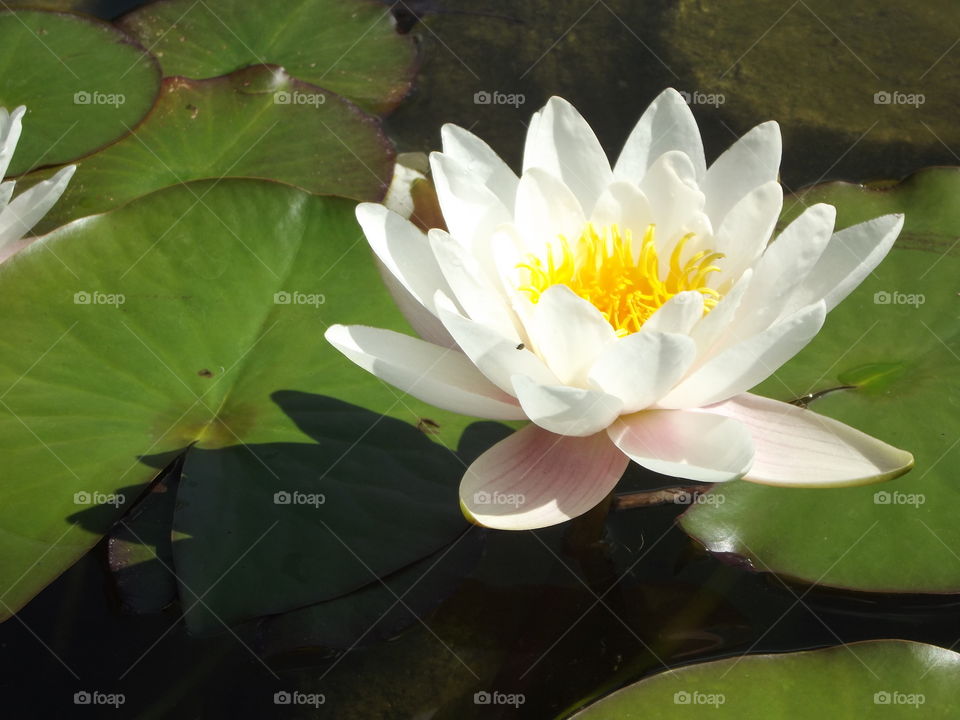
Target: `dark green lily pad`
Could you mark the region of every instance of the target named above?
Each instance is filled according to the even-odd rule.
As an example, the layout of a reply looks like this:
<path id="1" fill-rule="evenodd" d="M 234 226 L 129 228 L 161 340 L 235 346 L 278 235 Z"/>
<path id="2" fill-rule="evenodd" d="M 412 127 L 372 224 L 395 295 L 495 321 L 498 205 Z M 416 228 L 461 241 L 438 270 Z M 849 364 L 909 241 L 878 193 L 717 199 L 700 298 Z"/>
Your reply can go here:
<path id="1" fill-rule="evenodd" d="M 71 224 L 44 237 L 0 267 L 0 297 L 7 311 L 0 349 L 0 447 L 5 469 L 0 484 L 0 529 L 5 537 L 0 569 L 5 615 L 15 611 L 98 541 L 174 456 L 187 453 L 174 521 L 173 553 L 188 621 L 194 629 L 311 604 L 344 594 L 436 551 L 465 530 L 456 499 L 463 463 L 433 439 L 453 446 L 469 419 L 428 408 L 394 391 L 348 362 L 322 338 L 331 322 L 374 324 L 409 331 L 382 285 L 347 200 L 313 196 L 285 185 L 226 179 L 170 188 L 111 212 Z M 429 437 L 412 425 L 429 413 L 436 434 Z M 325 495 L 325 503 L 300 502 L 296 493 Z"/>
<path id="2" fill-rule="evenodd" d="M 334 194 L 359 200 L 380 200 L 392 176 L 393 148 L 375 120 L 337 96 L 292 78 L 278 68 L 258 66 L 211 80 L 165 79 L 159 101 L 136 132 L 101 152 L 79 161 L 77 172 L 60 201 L 36 228 L 40 234 L 73 219 L 105 211 L 155 190 L 193 180 L 226 177 L 247 177 L 279 180 L 315 193 Z M 26 185 L 49 176 L 51 171 L 41 171 L 24 179 Z"/>
<path id="3" fill-rule="evenodd" d="M 412 39 L 395 33 L 389 6 L 372 0 L 276 0 L 263 8 L 242 0 L 225 0 L 212 4 L 183 0 L 161 0 L 129 13 L 118 24 L 137 38 L 158 57 L 165 75 L 209 79 L 253 64 L 281 64 L 291 75 L 340 94 L 372 112 L 384 112 L 396 106 L 409 90 L 415 68 Z"/>
<path id="4" fill-rule="evenodd" d="M 668 720 L 710 717 L 718 720 L 762 717 L 769 720 L 870 717 L 947 719 L 955 717 L 955 689 L 960 676 L 960 654 L 933 645 L 895 640 L 883 640 L 857 643 L 813 651 L 768 655 L 749 655 L 675 669 L 652 676 L 607 697 L 572 717 L 583 720 Z"/>
<path id="5" fill-rule="evenodd" d="M 960 530 L 955 510 L 960 504 L 960 373 L 960 210 L 960 168 L 933 168 L 918 173 L 901 184 L 870 189 L 847 184 L 830 184 L 805 191 L 786 204 L 784 221 L 814 202 L 831 202 L 838 207 L 838 227 L 890 212 L 906 212 L 906 226 L 894 249 L 862 286 L 830 313 L 824 329 L 808 347 L 756 390 L 783 401 L 848 385 L 855 387 L 829 392 L 809 403 L 812 410 L 835 418 L 913 453 L 917 464 L 906 476 L 882 485 L 826 490 L 781 489 L 740 482 L 715 487 L 712 493 L 724 501 L 696 505 L 683 515 L 682 528 L 713 551 L 746 557 L 754 567 L 815 583 L 859 590 L 907 593 L 960 593 Z"/>
<path id="6" fill-rule="evenodd" d="M 37 167 L 67 162 L 90 152 L 123 136 L 144 117 L 157 96 L 161 73 L 155 60 L 128 36 L 110 24 L 70 14 L 30 10 L 0 11 L 0 71 L 3 81 L 0 91 L 0 105 L 11 110 L 20 104 L 28 106 L 23 133 L 8 171 L 9 175 L 17 175 Z"/>

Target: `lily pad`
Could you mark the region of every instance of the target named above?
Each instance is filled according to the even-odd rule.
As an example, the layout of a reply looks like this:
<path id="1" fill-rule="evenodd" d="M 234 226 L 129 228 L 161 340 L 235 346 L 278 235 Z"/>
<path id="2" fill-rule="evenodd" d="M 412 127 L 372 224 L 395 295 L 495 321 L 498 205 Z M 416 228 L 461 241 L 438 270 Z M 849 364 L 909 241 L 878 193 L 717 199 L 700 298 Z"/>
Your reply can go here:
<path id="1" fill-rule="evenodd" d="M 62 198 L 36 228 L 39 234 L 77 218 L 108 210 L 154 190 L 194 180 L 228 176 L 276 179 L 312 192 L 374 201 L 382 198 L 392 176 L 393 148 L 375 120 L 337 96 L 292 78 L 279 68 L 258 66 L 211 80 L 165 79 L 157 104 L 136 132 L 101 152 L 80 161 L 76 173 Z M 52 171 L 43 171 L 24 178 L 24 186 L 48 177 Z"/>
<path id="2" fill-rule="evenodd" d="M 960 593 L 960 526 L 955 519 L 960 502 L 960 366 L 960 210 L 960 168 L 934 168 L 919 172 L 900 184 L 871 188 L 839 183 L 809 189 L 787 202 L 783 220 L 797 215 L 803 206 L 822 201 L 836 204 L 841 228 L 887 212 L 905 212 L 906 225 L 892 252 L 862 285 L 830 314 L 823 330 L 806 349 L 756 390 L 761 394 L 786 401 L 813 393 L 810 409 L 837 419 L 913 453 L 917 464 L 909 474 L 884 485 L 826 490 L 781 489 L 739 482 L 714 487 L 715 502 L 695 505 L 682 516 L 682 527 L 713 552 L 743 556 L 756 568 L 818 584 L 868 591 L 908 593 Z"/>
<path id="3" fill-rule="evenodd" d="M 122 31 L 107 23 L 70 14 L 19 9 L 0 13 L 0 35 L 3 51 L 0 55 L 0 76 L 4 77 L 0 91 L 0 106 L 11 108 L 26 104 L 28 112 L 24 120 L 24 130 L 9 169 L 9 174 L 16 175 L 40 166 L 64 163 L 93 151 L 127 134 L 146 114 L 157 96 L 161 73 L 153 57 Z"/>
<path id="4" fill-rule="evenodd" d="M 409 90 L 415 69 L 415 52 L 411 39 L 395 32 L 389 6 L 374 0 L 277 0 L 261 8 L 243 0 L 223 0 L 214 4 L 184 0 L 161 0 L 129 13 L 118 24 L 137 38 L 159 58 L 165 76 L 208 78 L 226 74 L 253 64 L 281 64 L 291 75 L 349 98 L 365 109 L 381 113 L 395 107 Z"/>
<path id="5" fill-rule="evenodd" d="M 581 720 L 668 720 L 709 717 L 721 720 L 728 718 L 762 717 L 769 720 L 870 717 L 947 719 L 955 717 L 955 689 L 960 676 L 960 654 L 933 645 L 895 640 L 863 642 L 804 652 L 739 657 L 685 667 L 658 674 L 616 692 L 572 717 Z"/>
<path id="6" fill-rule="evenodd" d="M 199 627 L 312 604 L 346 593 L 437 551 L 465 530 L 456 499 L 462 463 L 435 439 L 452 447 L 470 419 L 435 410 L 393 391 L 349 363 L 322 338 L 332 321 L 384 325 L 410 332 L 383 286 L 347 200 L 314 196 L 281 184 L 227 179 L 169 188 L 108 213 L 73 223 L 43 237 L 0 267 L 0 301 L 6 309 L 0 349 L 0 451 L 5 463 L 0 485 L 0 530 L 5 538 L 0 567 L 4 615 L 11 614 L 91 547 L 177 455 L 187 453 L 174 521 L 173 553 L 188 621 Z M 431 436 L 412 425 L 429 416 Z"/>

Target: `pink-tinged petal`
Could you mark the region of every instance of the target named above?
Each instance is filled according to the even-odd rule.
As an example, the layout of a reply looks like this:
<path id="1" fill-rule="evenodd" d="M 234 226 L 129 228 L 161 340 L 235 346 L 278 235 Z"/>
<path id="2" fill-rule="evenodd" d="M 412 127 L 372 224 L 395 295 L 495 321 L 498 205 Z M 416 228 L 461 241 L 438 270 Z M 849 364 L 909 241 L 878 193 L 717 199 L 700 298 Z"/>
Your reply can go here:
<path id="1" fill-rule="evenodd" d="M 493 329 L 465 317 L 458 313 L 450 300 L 439 294 L 435 301 L 439 310 L 441 320 L 462 351 L 467 355 L 480 372 L 503 391 L 513 396 L 512 376 L 519 373 L 535 378 L 540 382 L 554 384 L 559 382 L 539 357 L 515 336 L 505 336 Z"/>
<path id="2" fill-rule="evenodd" d="M 825 318 L 825 308 L 822 301 L 801 310 L 767 329 L 718 353 L 697 369 L 658 403 L 663 408 L 692 408 L 717 403 L 744 392 L 765 380 L 809 343 L 822 326 Z"/>
<path id="3" fill-rule="evenodd" d="M 442 409 L 481 418 L 505 420 L 517 420 L 526 417 L 514 399 L 497 388 L 486 379 L 463 353 L 431 344 L 422 340 L 388 330 L 370 327 L 333 325 L 325 333 L 326 339 L 354 363 L 388 383 L 421 400 Z"/>
<path id="4" fill-rule="evenodd" d="M 552 97 L 538 114 L 537 121 L 528 128 L 524 151 L 523 170 L 525 175 L 530 168 L 541 168 L 560 180 L 574 192 L 585 212 L 589 214 L 602 192 L 613 180 L 612 171 L 602 147 L 588 123 L 571 104 L 559 97 Z"/>
<path id="5" fill-rule="evenodd" d="M 698 180 L 704 177 L 706 169 L 702 140 L 694 117 L 687 103 L 676 90 L 669 88 L 661 93 L 648 107 L 630 134 L 616 163 L 614 173 L 617 178 L 638 183 L 642 180 L 648 168 L 664 153 L 675 150 L 685 153 L 690 159 Z"/>
<path id="6" fill-rule="evenodd" d="M 704 302 L 702 293 L 695 291 L 685 291 L 675 295 L 651 315 L 641 327 L 640 332 L 660 332 L 690 334 L 697 322 L 703 319 Z"/>
<path id="7" fill-rule="evenodd" d="M 629 457 L 642 466 L 660 474 L 702 482 L 722 482 L 740 478 L 749 471 L 754 455 L 753 441 L 747 428 L 736 420 L 705 412 L 676 410 L 649 410 L 621 417 L 608 430 L 609 437 Z"/>
<path id="8" fill-rule="evenodd" d="M 456 348 L 456 343 L 438 318 L 415 298 L 378 257 L 374 256 L 374 261 L 384 283 L 401 313 L 419 337 L 433 344 L 448 348 Z"/>
<path id="9" fill-rule="evenodd" d="M 509 212 L 513 212 L 518 181 L 518 177 L 487 143 L 467 130 L 452 124 L 445 124 L 441 129 L 443 154 L 450 157 L 497 196 Z"/>
<path id="10" fill-rule="evenodd" d="M 478 240 L 489 235 L 498 225 L 511 220 L 512 216 L 498 196 L 484 184 L 481 178 L 472 174 L 463 166 L 451 157 L 434 151 L 430 156 L 432 175 L 445 222 L 448 230 L 456 239 L 468 247 L 473 247 Z"/>
<path id="11" fill-rule="evenodd" d="M 615 331 L 598 309 L 563 285 L 556 285 L 546 289 L 533 309 L 532 316 L 526 327 L 535 350 L 543 359 L 562 384 L 586 386 L 588 373 L 595 360 L 605 347 L 616 340 Z"/>
<path id="12" fill-rule="evenodd" d="M 782 142 L 778 124 L 773 120 L 756 126 L 740 138 L 708 168 L 701 187 L 706 196 L 706 211 L 716 227 L 739 200 L 760 185 L 777 180 L 782 151 Z"/>
<path id="13" fill-rule="evenodd" d="M 789 312 L 796 307 L 824 299 L 828 312 L 851 293 L 884 258 L 893 245 L 903 226 L 904 218 L 903 214 L 891 214 L 873 219 L 844 229 L 833 235 L 816 264 L 794 294 L 784 312 Z"/>
<path id="14" fill-rule="evenodd" d="M 719 404 L 704 409 L 708 412 L 737 420 L 747 427 L 753 439 L 756 452 L 753 466 L 743 479 L 760 484 L 803 487 L 829 487 L 861 485 L 893 479 L 908 471 L 915 461 L 910 453 L 896 448 L 836 420 L 793 405 L 746 393 Z"/>
<path id="15" fill-rule="evenodd" d="M 551 526 L 578 516 L 592 509 L 613 490 L 627 466 L 629 460 L 611 442 L 604 432 L 587 437 L 571 437 L 553 434 L 535 425 L 528 425 L 486 451 L 467 469 L 460 486 L 461 507 L 470 521 L 487 527 L 510 530 L 528 530 Z"/>
<path id="16" fill-rule="evenodd" d="M 517 399 L 529 419 L 544 429 L 558 434 L 583 437 L 595 434 L 609 426 L 621 413 L 623 404 L 620 398 L 598 391 L 559 385 L 543 385 L 524 375 L 514 375 L 512 379 Z"/>
<path id="17" fill-rule="evenodd" d="M 608 345 L 590 371 L 589 375 L 591 386 L 623 401 L 622 413 L 633 413 L 648 407 L 664 396 L 685 373 L 696 358 L 696 344 L 686 335 L 652 332 L 635 333 Z"/>

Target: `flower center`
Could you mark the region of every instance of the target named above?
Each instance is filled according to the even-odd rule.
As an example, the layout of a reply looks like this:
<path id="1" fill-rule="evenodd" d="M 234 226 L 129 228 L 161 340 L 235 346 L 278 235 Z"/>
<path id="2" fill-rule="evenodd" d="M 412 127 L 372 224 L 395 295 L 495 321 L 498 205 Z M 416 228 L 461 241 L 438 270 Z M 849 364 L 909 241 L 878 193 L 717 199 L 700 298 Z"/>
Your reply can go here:
<path id="1" fill-rule="evenodd" d="M 534 304 L 545 290 L 554 285 L 565 285 L 575 293 L 595 306 L 606 318 L 621 337 L 638 331 L 647 319 L 673 296 L 684 291 L 696 291 L 703 294 L 705 313 L 715 307 L 720 298 L 719 292 L 706 286 L 709 274 L 720 270 L 713 263 L 724 255 L 704 249 L 682 261 L 683 249 L 694 233 L 686 234 L 674 247 L 665 276 L 661 277 L 659 259 L 654 240 L 655 225 L 648 226 L 637 249 L 630 231 L 621 231 L 617 225 L 607 226 L 600 232 L 589 222 L 578 239 L 572 243 L 562 235 L 557 242 L 548 244 L 544 259 L 530 254 L 527 261 L 516 266 L 521 272 L 520 291 L 526 293 Z"/>

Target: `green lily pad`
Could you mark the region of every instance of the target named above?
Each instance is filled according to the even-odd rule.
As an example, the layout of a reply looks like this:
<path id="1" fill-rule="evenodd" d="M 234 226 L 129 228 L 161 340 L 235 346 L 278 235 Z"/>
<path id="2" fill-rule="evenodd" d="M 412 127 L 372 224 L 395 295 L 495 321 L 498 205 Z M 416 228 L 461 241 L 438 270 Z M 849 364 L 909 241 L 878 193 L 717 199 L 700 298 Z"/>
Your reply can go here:
<path id="1" fill-rule="evenodd" d="M 960 209 L 960 168 L 932 168 L 916 174 L 899 185 L 870 188 L 840 183 L 811 188 L 787 202 L 783 220 L 796 216 L 804 206 L 824 201 L 837 205 L 840 228 L 889 212 L 906 212 L 906 226 L 891 253 L 865 282 L 829 315 L 824 329 L 804 351 L 756 389 L 758 393 L 784 400 L 852 385 L 816 397 L 808 406 L 913 453 L 917 460 L 913 471 L 884 485 L 825 490 L 782 489 L 737 482 L 713 488 L 717 502 L 694 505 L 681 519 L 683 528 L 712 551 L 743 556 L 756 568 L 814 583 L 858 590 L 909 593 L 960 593 L 960 526 L 955 519 L 960 502 L 960 296 Z"/>
<path id="2" fill-rule="evenodd" d="M 174 518 L 173 553 L 188 621 L 201 628 L 215 614 L 218 624 L 329 600 L 435 552 L 465 530 L 456 499 L 463 464 L 434 438 L 452 447 L 470 419 L 435 410 L 394 391 L 348 362 L 322 338 L 332 321 L 382 325 L 409 332 L 381 282 L 347 200 L 314 196 L 281 184 L 227 179 L 169 188 L 108 213 L 70 224 L 42 238 L 0 267 L 0 301 L 6 309 L 0 348 L 0 454 L 5 460 L 0 486 L 0 529 L 5 541 L 0 563 L 4 615 L 11 614 L 91 547 L 176 456 L 187 452 Z M 412 425 L 427 415 L 432 420 L 430 437 Z M 321 493 L 326 502 L 314 503 L 309 496 Z"/>
<path id="3" fill-rule="evenodd" d="M 752 655 L 689 666 L 660 673 L 618 691 L 572 717 L 582 720 L 668 720 L 710 717 L 715 719 L 762 717 L 769 720 L 870 717 L 947 719 L 955 717 L 955 689 L 960 677 L 960 654 L 936 646 L 899 640 L 884 640 L 863 642 L 810 651 L 782 654 Z"/>
<path id="4" fill-rule="evenodd" d="M 155 190 L 193 180 L 230 176 L 278 180 L 313 192 L 374 201 L 382 198 L 392 175 L 394 149 L 375 120 L 338 97 L 292 78 L 279 68 L 258 66 L 211 80 L 165 79 L 158 103 L 136 132 L 101 152 L 80 161 L 76 173 L 61 199 L 36 228 L 40 234 L 74 219 L 108 210 Z M 24 178 L 24 186 L 48 177 L 53 171 L 43 171 Z"/>
<path id="5" fill-rule="evenodd" d="M 8 172 L 16 175 L 40 166 L 64 163 L 93 151 L 127 134 L 147 113 L 157 96 L 161 74 L 156 61 L 127 35 L 108 23 L 69 14 L 28 10 L 0 12 L 0 34 L 3 50 L 0 54 L 0 74 L 3 78 L 0 94 L 0 106 L 10 109 L 22 104 L 28 107 L 23 132 Z"/>
<path id="6" fill-rule="evenodd" d="M 118 21 L 120 26 L 137 38 L 159 58 L 165 76 L 208 78 L 226 74 L 253 64 L 281 64 L 291 75 L 344 96 L 366 109 L 380 113 L 396 107 L 409 90 L 415 70 L 415 50 L 411 39 L 395 33 L 389 7 L 374 0 L 278 0 L 263 8 L 242 0 L 223 0 L 214 5 L 190 0 L 161 0 L 134 11 Z"/>

